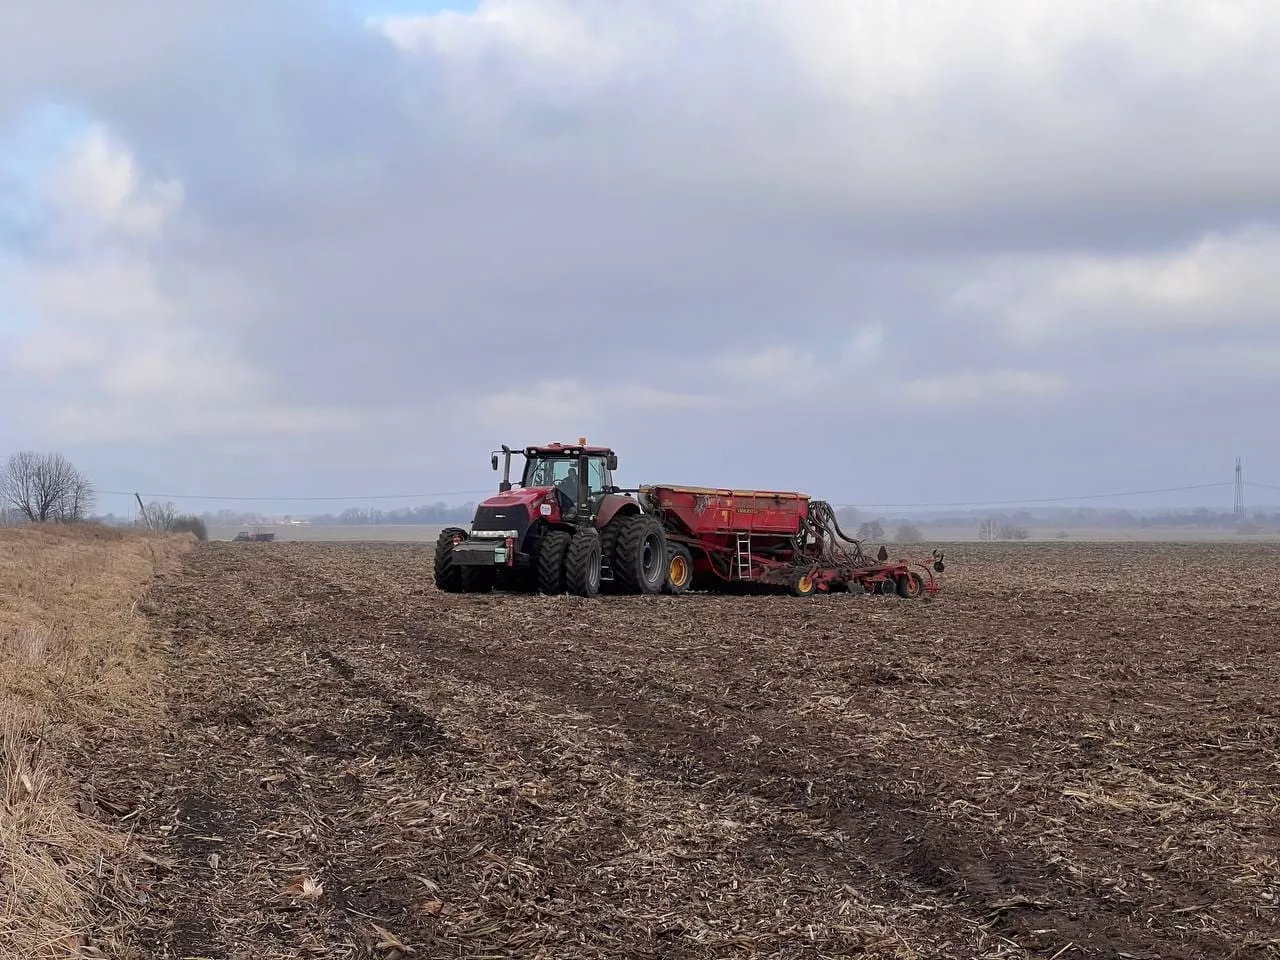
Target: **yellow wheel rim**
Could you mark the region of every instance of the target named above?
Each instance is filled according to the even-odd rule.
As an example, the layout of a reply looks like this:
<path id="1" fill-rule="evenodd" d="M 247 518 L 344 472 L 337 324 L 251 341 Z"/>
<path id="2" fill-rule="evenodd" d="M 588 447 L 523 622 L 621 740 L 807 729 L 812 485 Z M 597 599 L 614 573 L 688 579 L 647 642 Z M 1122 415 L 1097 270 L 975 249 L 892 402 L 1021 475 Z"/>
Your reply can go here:
<path id="1" fill-rule="evenodd" d="M 682 585 L 686 580 L 688 573 L 688 566 L 684 556 L 675 556 L 671 558 L 670 569 L 670 579 L 673 584 L 678 585 Z"/>
<path id="2" fill-rule="evenodd" d="M 813 587 L 813 583 L 810 577 L 806 575 L 801 578 L 798 583 L 798 588 L 801 593 L 808 593 L 812 591 Z"/>

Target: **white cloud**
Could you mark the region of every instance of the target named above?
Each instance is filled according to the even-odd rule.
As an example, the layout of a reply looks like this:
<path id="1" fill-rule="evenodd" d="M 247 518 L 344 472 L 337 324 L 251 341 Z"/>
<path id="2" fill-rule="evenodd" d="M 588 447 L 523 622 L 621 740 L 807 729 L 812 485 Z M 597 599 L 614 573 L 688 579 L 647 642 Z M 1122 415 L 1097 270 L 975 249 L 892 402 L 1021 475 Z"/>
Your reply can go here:
<path id="1" fill-rule="evenodd" d="M 745 182 L 798 197 L 826 198 L 854 211 L 936 216 L 1016 201 L 1038 208 L 1086 198 L 1128 205 L 1161 196 L 1180 204 L 1191 189 L 1245 192 L 1276 183 L 1280 144 L 1259 121 L 1280 92 L 1280 24 L 1270 0 L 1239 0 L 1231 5 L 1185 0 L 1155 3 L 1083 0 L 1065 5 L 1003 0 L 931 2 L 804 0 L 728 3 L 718 0 L 485 0 L 472 15 L 455 12 L 384 18 L 379 26 L 400 49 L 429 61 L 442 80 L 436 109 L 449 110 L 457 122 L 521 136 L 524 148 L 591 160 L 615 146 L 621 174 L 642 167 L 706 189 Z"/>
<path id="2" fill-rule="evenodd" d="M 31 393 L 16 403 L 29 427 L 51 442 L 112 442 L 217 433 L 254 434 L 343 431 L 354 427 L 360 419 L 347 411 L 279 406 L 269 401 L 269 379 L 215 329 L 197 323 L 189 303 L 166 292 L 154 256 L 170 223 L 182 215 L 183 185 L 145 177 L 130 149 L 99 125 L 74 142 L 42 186 L 44 234 L 40 248 L 53 254 L 7 257 L 0 274 L 20 312 L 36 319 L 9 336 L 10 346 L 0 364 L 31 383 Z"/>
<path id="3" fill-rule="evenodd" d="M 1213 232 L 1176 251 L 1104 256 L 1096 254 L 1038 258 L 1005 258 L 987 267 L 988 275 L 959 289 L 952 301 L 961 308 L 976 309 L 1003 322 L 1010 332 L 1025 342 L 1040 343 L 1065 339 L 1094 338 L 1109 331 L 1159 331 L 1174 328 L 1200 328 L 1211 332 L 1253 328 L 1275 332 L 1280 312 L 1280 231 L 1273 228 L 1249 228 L 1228 234 Z"/>
<path id="4" fill-rule="evenodd" d="M 674 390 L 605 378 L 591 380 L 571 377 L 551 380 L 540 380 L 518 388 L 471 396 L 448 408 L 454 417 L 466 417 L 484 429 L 508 435 L 514 432 L 551 440 L 555 438 L 572 439 L 586 432 L 598 433 L 628 416 L 643 416 L 647 414 L 722 410 L 732 405 L 733 399 L 718 395 Z"/>
<path id="5" fill-rule="evenodd" d="M 875 432 L 879 464 L 918 464 L 928 448 L 961 447 L 981 479 L 1009 436 L 974 428 L 973 412 L 1000 406 L 1005 426 L 1022 419 L 1022 471 L 1032 476 L 1052 453 L 1078 446 L 1121 449 L 1188 412 L 1220 424 L 1214 444 L 1265 435 L 1266 368 L 1280 339 L 1276 326 L 1280 143 L 1267 122 L 1280 95 L 1280 23 L 1273 0 L 1037 3 L 1020 0 L 793 0 L 487 0 L 474 12 L 384 19 L 372 28 L 327 6 L 196 0 L 170 8 L 128 0 L 66 32 L 67 0 L 18 15 L 0 13 L 0 107 L 56 95 L 103 122 L 0 228 L 0 290 L 22 327 L 7 334 L 5 400 L 29 381 L 53 427 L 79 439 L 190 435 L 307 437 L 280 469 L 319 486 L 359 433 L 372 470 L 404 461 L 403 448 L 587 433 L 690 462 L 688 473 L 710 476 L 741 456 L 744 483 L 808 483 L 792 469 L 852 477 L 862 467 L 858 439 L 877 402 L 910 407 L 913 430 Z M 823 466 L 784 464 L 766 481 L 747 441 L 793 440 L 826 450 Z M 1199 356 L 1219 392 L 1171 388 L 1152 372 Z M 716 437 L 680 454 L 670 441 L 711 423 Z M 1079 406 L 1103 396 L 1124 417 L 1080 417 Z M 1248 410 L 1231 401 L 1237 372 L 1252 385 Z M 465 467 L 447 461 L 445 487 L 468 488 Z M 1183 431 L 1177 442 L 1208 452 L 1210 439 Z M 1060 469 L 1084 471 L 1105 458 L 1072 457 Z M 854 441 L 824 446 L 833 431 Z"/>
<path id="6" fill-rule="evenodd" d="M 193 404 L 182 398 L 173 398 L 173 403 L 161 406 L 104 401 L 42 405 L 33 413 L 42 441 L 63 444 L 114 444 L 132 442 L 154 443 L 158 441 L 201 439 L 207 440 L 252 438 L 269 441 L 285 437 L 304 436 L 330 438 L 354 433 L 371 426 L 377 421 L 353 411 L 340 408 L 269 406 Z"/>
<path id="7" fill-rule="evenodd" d="M 175 181 L 161 181 L 144 178 L 132 153 L 99 124 L 93 127 L 74 145 L 70 155 L 50 178 L 45 192 L 59 233 L 68 233 L 83 243 L 102 238 L 113 240 L 158 240 L 165 225 L 184 202 L 182 185 Z"/>
<path id="8" fill-rule="evenodd" d="M 1054 398 L 1067 394 L 1067 385 L 1061 377 L 1034 371 L 997 370 L 993 371 L 976 371 L 906 380 L 899 391 L 889 391 L 890 400 L 900 397 L 912 403 L 930 407 L 968 406 L 972 404 L 1013 399 Z"/>

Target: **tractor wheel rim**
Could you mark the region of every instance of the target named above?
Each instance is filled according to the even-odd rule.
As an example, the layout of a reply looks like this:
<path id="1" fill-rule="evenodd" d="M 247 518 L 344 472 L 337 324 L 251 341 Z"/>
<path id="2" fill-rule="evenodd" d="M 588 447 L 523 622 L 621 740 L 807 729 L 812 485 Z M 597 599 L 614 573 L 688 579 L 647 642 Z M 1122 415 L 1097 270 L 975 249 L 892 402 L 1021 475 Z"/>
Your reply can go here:
<path id="1" fill-rule="evenodd" d="M 674 585 L 682 585 L 685 581 L 687 574 L 687 565 L 683 556 L 676 555 L 672 558 L 670 568 L 670 578 Z"/>
<path id="2" fill-rule="evenodd" d="M 798 585 L 801 592 L 808 593 L 812 588 L 812 579 L 807 575 L 800 577 Z"/>
<path id="3" fill-rule="evenodd" d="M 652 576 L 656 571 L 656 558 L 651 539 L 645 541 L 642 558 L 642 567 L 647 578 Z"/>

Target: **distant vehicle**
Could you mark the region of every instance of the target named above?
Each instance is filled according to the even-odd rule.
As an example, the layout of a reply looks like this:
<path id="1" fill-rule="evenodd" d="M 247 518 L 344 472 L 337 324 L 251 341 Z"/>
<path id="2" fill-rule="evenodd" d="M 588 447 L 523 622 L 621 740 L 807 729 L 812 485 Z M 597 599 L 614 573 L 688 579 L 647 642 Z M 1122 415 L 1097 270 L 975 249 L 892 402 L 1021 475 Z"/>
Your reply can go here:
<path id="1" fill-rule="evenodd" d="M 245 531 L 241 531 L 233 538 L 233 542 L 251 542 L 255 541 L 262 542 L 268 542 L 275 540 L 275 534 L 271 532 L 256 531 L 251 534 Z"/>

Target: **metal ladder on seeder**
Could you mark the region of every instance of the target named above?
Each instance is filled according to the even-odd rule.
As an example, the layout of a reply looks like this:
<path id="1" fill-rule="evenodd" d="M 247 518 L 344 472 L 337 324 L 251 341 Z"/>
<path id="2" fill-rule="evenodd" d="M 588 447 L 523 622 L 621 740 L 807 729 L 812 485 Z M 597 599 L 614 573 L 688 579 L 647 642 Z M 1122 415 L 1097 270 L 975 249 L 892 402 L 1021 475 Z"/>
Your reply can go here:
<path id="1" fill-rule="evenodd" d="M 751 538 L 749 533 L 738 533 L 737 538 L 737 550 L 736 559 L 738 580 L 750 580 L 752 567 L 751 552 Z"/>

